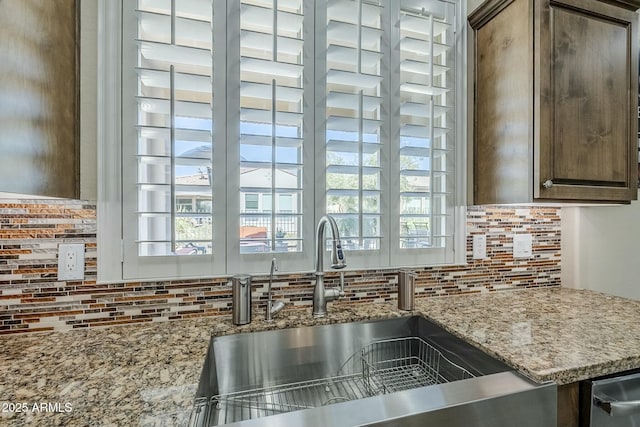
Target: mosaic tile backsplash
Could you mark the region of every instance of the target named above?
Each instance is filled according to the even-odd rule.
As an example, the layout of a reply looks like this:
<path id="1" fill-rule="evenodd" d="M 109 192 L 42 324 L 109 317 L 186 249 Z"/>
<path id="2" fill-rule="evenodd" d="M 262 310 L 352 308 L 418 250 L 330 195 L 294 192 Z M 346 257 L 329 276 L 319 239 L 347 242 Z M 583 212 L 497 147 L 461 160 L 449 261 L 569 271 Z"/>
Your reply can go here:
<path id="1" fill-rule="evenodd" d="M 97 284 L 96 206 L 78 201 L 56 200 L 14 200 L 0 202 L 0 334 L 22 333 L 162 321 L 194 317 L 231 314 L 231 286 L 224 277 L 183 280 L 105 284 Z M 474 207 L 467 209 L 467 265 L 457 266 L 416 268 L 416 295 L 426 297 L 525 288 L 560 286 L 560 208 L 538 207 Z M 397 269 L 382 269 L 345 272 L 346 297 L 333 304 L 355 304 L 366 301 L 394 301 L 397 295 Z M 60 281 L 57 277 L 57 256 L 59 243 L 84 243 L 86 252 L 85 279 L 81 281 Z M 311 274 L 293 274 L 278 277 L 273 289 L 275 298 L 294 305 L 311 305 L 313 278 Z M 533 235 L 533 257 L 524 259 L 513 259 L 513 233 L 529 233 Z M 266 299 L 267 277 L 254 277 L 253 307 L 263 309 Z M 473 234 L 485 234 L 487 238 L 487 259 L 472 260 L 472 238 Z M 337 282 L 337 274 L 327 274 L 328 287 Z"/>

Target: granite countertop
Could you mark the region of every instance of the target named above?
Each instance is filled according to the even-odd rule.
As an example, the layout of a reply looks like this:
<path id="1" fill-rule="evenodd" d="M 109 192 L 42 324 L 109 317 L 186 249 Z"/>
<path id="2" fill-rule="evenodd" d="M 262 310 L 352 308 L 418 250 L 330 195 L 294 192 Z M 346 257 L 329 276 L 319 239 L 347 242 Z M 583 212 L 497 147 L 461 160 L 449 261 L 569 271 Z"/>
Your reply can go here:
<path id="1" fill-rule="evenodd" d="M 269 329 L 404 316 L 413 313 L 398 311 L 392 303 L 345 305 L 330 303 L 328 319 L 313 320 L 310 307 L 285 309 L 272 324 L 266 324 L 258 314 L 251 325 L 232 326 L 230 317 L 200 318 L 169 322 L 88 330 L 0 337 L 0 426 L 57 426 L 182 426 L 187 424 L 211 333 L 221 335 Z M 552 380 L 564 384 L 640 366 L 640 302 L 605 295 L 593 292 L 556 288 L 424 299 L 417 301 L 414 314 L 423 315 L 538 381 Z"/>
<path id="2" fill-rule="evenodd" d="M 436 301 L 422 300 L 416 304 L 417 311 L 454 334 L 506 363 L 538 382 L 551 380 L 561 385 L 640 367 L 640 302 L 590 291 L 560 288 L 546 290 L 528 290 L 456 297 L 440 298 Z"/>
<path id="3" fill-rule="evenodd" d="M 103 426 L 108 427 L 159 426 L 187 426 L 211 334 L 222 335 L 299 326 L 346 322 L 406 315 L 395 309 L 391 303 L 336 307 L 330 304 L 329 317 L 318 320 L 312 319 L 310 307 L 283 310 L 273 323 L 265 324 L 263 314 L 255 314 L 252 324 L 241 326 L 233 325 L 229 316 L 190 319 L 167 322 L 51 333 L 39 333 L 9 336 L 0 336 L 0 426 Z"/>

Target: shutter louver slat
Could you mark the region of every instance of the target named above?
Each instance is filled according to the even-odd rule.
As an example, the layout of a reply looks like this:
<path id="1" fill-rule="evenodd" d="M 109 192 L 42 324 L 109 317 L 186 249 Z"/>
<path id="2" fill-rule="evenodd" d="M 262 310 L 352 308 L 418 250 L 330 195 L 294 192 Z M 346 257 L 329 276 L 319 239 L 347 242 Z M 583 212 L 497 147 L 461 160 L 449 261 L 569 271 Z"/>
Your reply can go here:
<path id="1" fill-rule="evenodd" d="M 264 74 L 270 76 L 294 78 L 297 79 L 301 78 L 303 69 L 302 65 L 279 62 L 274 62 L 260 59 L 243 57 L 241 60 L 241 71 L 247 73 Z"/>
<path id="2" fill-rule="evenodd" d="M 449 67 L 437 64 L 433 64 L 426 62 L 415 60 L 406 59 L 401 62 L 400 68 L 402 72 L 414 73 L 418 74 L 429 75 L 432 71 L 430 67 L 432 66 L 433 70 L 434 76 L 441 76 L 446 73 L 450 71 Z"/>
<path id="3" fill-rule="evenodd" d="M 420 95 L 435 96 L 445 95 L 449 90 L 448 88 L 444 87 L 440 87 L 429 85 L 413 83 L 402 83 L 401 86 L 401 91 Z"/>
<path id="4" fill-rule="evenodd" d="M 359 107 L 359 103 L 360 99 L 358 95 L 347 93 L 332 91 L 327 95 L 327 108 L 335 108 L 355 110 Z M 369 112 L 373 112 L 379 108 L 382 102 L 381 97 L 367 96 L 363 96 L 363 110 Z"/>
<path id="5" fill-rule="evenodd" d="M 201 102 L 179 101 L 176 104 L 176 115 L 183 117 L 189 117 L 195 119 L 202 119 L 211 120 L 211 111 L 209 105 Z M 169 101 L 165 99 L 145 97 L 137 97 L 139 110 L 150 114 L 159 115 L 165 117 L 169 120 L 170 110 Z"/>
<path id="6" fill-rule="evenodd" d="M 244 133 L 241 138 L 241 142 L 243 145 L 266 146 L 270 146 L 272 143 L 270 136 L 256 135 L 248 133 Z M 278 147 L 289 148 L 293 148 L 298 149 L 302 147 L 303 141 L 301 138 L 297 138 L 277 137 L 276 142 Z"/>
<path id="7" fill-rule="evenodd" d="M 327 120 L 327 127 L 334 131 L 331 136 L 341 136 L 345 138 L 349 136 L 351 140 L 357 142 L 357 133 L 360 123 L 360 119 L 352 117 L 346 117 L 330 116 Z M 361 138 L 367 142 L 377 143 L 378 141 L 377 135 L 381 126 L 381 122 L 379 120 L 367 119 L 362 120 L 363 131 L 364 135 Z"/>
<path id="8" fill-rule="evenodd" d="M 211 25 L 209 21 L 203 21 L 198 19 L 186 18 L 175 18 L 176 27 L 175 31 L 176 35 L 176 45 L 204 48 L 208 48 L 211 43 Z M 145 11 L 137 11 L 139 23 L 139 35 L 140 39 L 162 43 L 171 44 L 171 33 L 165 30 L 171 25 L 171 16 L 166 14 L 143 12 Z"/>
<path id="9" fill-rule="evenodd" d="M 189 99 L 189 95 L 194 93 L 200 96 L 191 96 L 194 100 L 205 99 L 206 94 L 210 97 L 211 80 L 209 76 L 176 72 L 175 75 L 175 85 L 182 93 L 181 99 Z M 168 71 L 139 68 L 138 72 L 140 84 L 149 89 L 163 89 L 164 99 L 169 99 L 166 91 L 170 90 L 170 76 Z M 150 96 L 145 93 L 139 96 Z"/>
<path id="10" fill-rule="evenodd" d="M 261 33 L 244 30 L 241 33 L 241 42 L 245 47 L 246 50 L 257 49 L 261 50 L 264 57 L 273 57 L 272 44 L 273 34 Z M 304 44 L 303 40 L 296 38 L 278 36 L 277 38 L 278 54 L 293 57 L 301 55 Z"/>
<path id="11" fill-rule="evenodd" d="M 139 49 L 143 61 L 154 63 L 154 68 L 161 63 L 171 64 L 179 67 L 181 66 L 194 68 L 199 67 L 203 70 L 210 72 L 211 66 L 211 50 L 209 49 L 174 45 L 140 40 L 138 41 Z M 163 68 L 168 71 L 168 65 Z"/>
<path id="12" fill-rule="evenodd" d="M 410 37 L 406 37 L 401 40 L 400 46 L 401 50 L 406 52 L 415 54 L 424 55 L 425 52 L 430 52 L 433 48 L 433 56 L 436 57 L 448 53 L 452 50 L 452 46 L 434 42 L 430 42 L 426 40 L 421 40 Z"/>
<path id="13" fill-rule="evenodd" d="M 211 22 L 211 18 L 213 13 L 211 0 L 181 0 L 175 2 L 175 15 L 178 17 L 182 17 L 197 20 Z M 172 0 L 138 0 L 138 10 L 168 15 L 171 15 L 171 8 Z"/>
<path id="14" fill-rule="evenodd" d="M 355 70 L 357 63 L 358 52 L 356 48 L 337 45 L 337 44 L 328 45 L 327 54 L 327 61 L 332 64 L 335 68 L 341 69 L 346 71 L 351 70 Z M 375 69 L 379 64 L 382 58 L 382 53 L 375 51 L 369 51 L 363 48 L 360 52 L 361 67 L 366 70 Z"/>
<path id="15" fill-rule="evenodd" d="M 371 51 L 375 52 L 379 47 L 383 32 L 380 28 L 366 27 L 358 28 L 357 24 L 343 22 L 336 20 L 330 20 L 327 24 L 327 38 L 333 44 L 348 47 L 357 47 L 358 35 L 361 31 L 363 41 L 359 48 L 367 51 Z"/>
<path id="16" fill-rule="evenodd" d="M 180 141 L 188 141 L 200 143 L 211 143 L 211 132 L 208 130 L 200 130 L 176 128 L 176 139 Z M 138 126 L 140 140 L 165 140 L 168 138 L 167 133 L 168 127 L 150 126 Z"/>
<path id="17" fill-rule="evenodd" d="M 346 72 L 339 70 L 330 70 L 327 74 L 327 83 L 330 85 L 356 86 L 365 89 L 376 89 L 382 80 L 382 76 L 360 73 Z"/>
<path id="18" fill-rule="evenodd" d="M 410 33 L 419 34 L 426 39 L 430 39 L 431 38 L 429 33 L 425 33 L 426 20 L 424 16 L 417 16 L 405 13 L 401 16 L 400 25 L 403 30 Z M 447 19 L 446 12 L 442 7 L 440 11 L 435 10 L 435 8 L 429 10 L 434 18 L 433 29 L 434 37 L 440 38 L 448 32 L 452 31 L 452 23 L 442 22 Z"/>
<path id="19" fill-rule="evenodd" d="M 380 149 L 380 145 L 376 143 L 368 144 L 370 143 L 365 143 L 359 144 L 353 141 L 329 140 L 327 143 L 327 149 L 333 152 L 354 153 L 358 153 L 361 147 L 364 153 L 368 154 L 372 154 L 377 153 Z"/>
<path id="20" fill-rule="evenodd" d="M 274 19 L 273 5 L 255 6 L 242 2 L 241 7 L 241 24 L 243 29 L 245 28 L 269 34 L 274 34 L 274 29 L 273 25 Z M 278 1 L 277 21 L 278 25 L 277 31 L 279 35 L 291 37 L 297 37 L 301 32 L 304 18 L 302 14 L 289 11 L 280 10 L 280 1 Z M 296 10 L 301 10 L 301 4 L 298 2 Z"/>
<path id="21" fill-rule="evenodd" d="M 272 91 L 271 85 L 262 83 L 241 82 L 241 96 L 249 98 L 253 98 L 263 100 L 267 99 L 270 100 Z M 297 103 L 302 102 L 303 91 L 302 88 L 282 86 L 277 86 L 276 91 L 278 94 L 278 102 L 292 102 Z"/>
<path id="22" fill-rule="evenodd" d="M 431 105 L 426 105 L 416 102 L 406 102 L 401 105 L 400 115 L 404 115 L 425 118 L 429 118 L 433 113 L 434 119 L 440 117 L 449 113 L 450 108 L 445 106 L 433 105 L 433 109 Z"/>
<path id="23" fill-rule="evenodd" d="M 359 23 L 364 26 L 375 27 L 380 27 L 381 14 L 383 13 L 383 6 L 380 2 L 374 1 L 360 1 L 328 0 L 327 13 L 331 18 L 356 25 Z"/>

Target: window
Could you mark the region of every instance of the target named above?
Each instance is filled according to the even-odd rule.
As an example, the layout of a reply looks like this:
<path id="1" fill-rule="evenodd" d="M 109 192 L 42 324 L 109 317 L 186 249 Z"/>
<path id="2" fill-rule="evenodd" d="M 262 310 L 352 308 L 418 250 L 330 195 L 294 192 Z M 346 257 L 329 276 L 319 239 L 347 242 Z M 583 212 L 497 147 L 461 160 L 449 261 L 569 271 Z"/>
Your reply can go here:
<path id="1" fill-rule="evenodd" d="M 292 272 L 312 269 L 316 219 L 327 212 L 337 219 L 351 268 L 453 262 L 458 197 L 463 186 L 455 166 L 460 157 L 461 124 L 463 76 L 461 34 L 455 30 L 464 8 L 459 2 L 444 0 L 319 0 L 313 1 L 291 0 L 122 0 L 122 211 L 124 278 L 172 276 L 262 271 L 275 251 L 290 262 Z"/>
<path id="2" fill-rule="evenodd" d="M 257 194 L 244 194 L 245 204 L 244 202 L 245 210 L 246 211 L 258 211 L 259 207 L 259 195 Z"/>
<path id="3" fill-rule="evenodd" d="M 176 208 L 177 212 L 192 212 L 193 210 L 193 205 L 194 200 L 190 198 L 177 198 L 176 201 Z"/>
<path id="4" fill-rule="evenodd" d="M 278 198 L 279 203 L 278 208 L 279 211 L 283 213 L 289 213 L 293 212 L 294 200 L 293 202 L 294 198 L 293 195 L 289 194 L 280 194 Z"/>

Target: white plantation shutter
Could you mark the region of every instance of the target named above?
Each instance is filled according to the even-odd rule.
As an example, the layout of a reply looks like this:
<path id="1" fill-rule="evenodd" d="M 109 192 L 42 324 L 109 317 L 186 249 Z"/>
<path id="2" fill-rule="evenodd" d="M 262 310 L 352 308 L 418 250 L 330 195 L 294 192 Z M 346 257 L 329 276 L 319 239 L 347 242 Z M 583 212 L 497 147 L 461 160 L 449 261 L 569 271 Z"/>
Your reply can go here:
<path id="1" fill-rule="evenodd" d="M 123 44 L 123 99 L 125 104 L 123 118 L 123 192 L 124 278 L 224 273 L 225 253 L 216 249 L 224 244 L 224 226 L 213 212 L 220 212 L 220 204 L 224 206 L 224 193 L 216 189 L 216 178 L 222 176 L 214 158 L 225 139 L 215 132 L 217 122 L 214 118 L 214 99 L 218 98 L 214 86 L 213 8 L 210 0 L 140 0 L 124 2 L 123 26 L 128 32 Z M 135 111 L 125 109 L 129 104 L 131 97 L 135 103 Z"/>
<path id="2" fill-rule="evenodd" d="M 326 34 L 326 125 L 325 131 L 326 153 L 326 174 L 327 212 L 336 218 L 346 250 L 379 250 L 382 235 L 381 224 L 381 180 L 381 151 L 388 137 L 383 119 L 385 96 L 383 81 L 386 68 L 382 62 L 385 58 L 384 33 L 384 10 L 382 2 L 344 1 L 332 1 L 327 5 Z"/>
<path id="3" fill-rule="evenodd" d="M 316 219 L 327 213 L 336 217 L 350 268 L 430 264 L 452 262 L 456 195 L 457 130 L 460 90 L 459 50 L 455 22 L 461 16 L 459 3 L 442 0 L 123 0 L 122 67 L 122 204 L 124 279 L 266 272 L 272 256 L 279 256 L 282 271 L 310 271 L 313 264 Z"/>
<path id="4" fill-rule="evenodd" d="M 257 251 L 294 252 L 302 251 L 303 155 L 303 58 L 303 19 L 302 1 L 277 1 L 241 1 L 240 21 L 240 195 L 241 199 L 248 193 L 259 193 L 264 201 L 259 212 L 240 211 L 241 230 L 248 230 L 240 236 L 240 253 L 249 253 Z M 278 201 L 281 195 L 290 195 L 294 200 L 294 209 L 284 213 Z"/>
<path id="5" fill-rule="evenodd" d="M 211 31 L 211 7 L 204 1 L 189 8 L 162 9 L 159 2 L 139 1 L 138 17 L 139 21 L 138 42 L 139 51 L 137 100 L 138 104 L 138 142 L 137 147 L 138 169 L 138 253 L 144 256 L 180 254 L 188 243 L 201 247 L 202 252 L 211 253 L 212 232 L 208 232 L 189 237 L 180 227 L 181 223 L 194 221 L 211 225 L 211 209 L 197 209 L 195 200 L 212 199 L 210 176 L 216 172 L 211 170 L 213 140 L 212 136 Z M 193 200 L 193 206 L 176 209 L 177 198 Z"/>
<path id="6" fill-rule="evenodd" d="M 242 0 L 228 2 L 229 12 L 227 26 L 228 45 L 227 58 L 229 64 L 227 76 L 227 142 L 238 146 L 227 154 L 228 164 L 238 166 L 230 169 L 227 182 L 227 223 L 230 230 L 239 230 L 237 235 L 228 236 L 229 259 L 227 268 L 228 272 L 268 271 L 271 258 L 277 255 L 282 270 L 299 271 L 312 269 L 313 245 L 308 243 L 312 240 L 313 214 L 313 169 L 307 165 L 313 164 L 313 109 L 309 104 L 313 95 L 313 85 L 308 84 L 307 64 L 313 64 L 313 6 L 302 0 Z M 247 209 L 246 198 L 251 195 L 257 195 L 259 203 L 256 209 Z"/>
<path id="7" fill-rule="evenodd" d="M 433 263 L 453 262 L 454 235 L 456 194 L 455 189 L 456 179 L 456 119 L 461 103 L 456 85 L 459 81 L 456 44 L 456 4 L 448 1 L 405 0 L 399 2 L 400 8 L 396 16 L 397 31 L 391 45 L 399 47 L 396 51 L 399 56 L 393 63 L 392 73 L 397 76 L 397 86 L 393 89 L 399 92 L 399 105 L 394 106 L 394 111 L 399 111 L 399 120 L 393 133 L 396 144 L 399 185 L 391 203 L 398 208 L 398 216 L 393 222 L 400 237 L 393 242 L 392 263 L 414 264 L 425 258 Z"/>
<path id="8" fill-rule="evenodd" d="M 317 72 L 324 72 L 326 86 L 322 95 L 326 97 L 323 134 L 318 138 L 325 143 L 325 209 L 337 219 L 352 266 L 407 265 L 452 262 L 454 228 L 456 131 L 456 36 L 455 31 L 456 3 L 436 0 L 401 0 L 392 2 L 368 0 L 336 0 L 327 2 L 326 16 L 319 17 L 326 23 L 326 40 L 321 42 L 326 51 L 325 63 Z"/>

